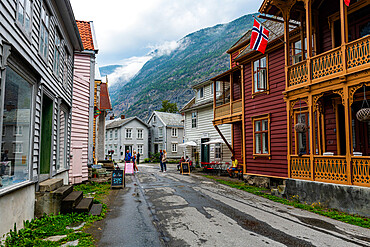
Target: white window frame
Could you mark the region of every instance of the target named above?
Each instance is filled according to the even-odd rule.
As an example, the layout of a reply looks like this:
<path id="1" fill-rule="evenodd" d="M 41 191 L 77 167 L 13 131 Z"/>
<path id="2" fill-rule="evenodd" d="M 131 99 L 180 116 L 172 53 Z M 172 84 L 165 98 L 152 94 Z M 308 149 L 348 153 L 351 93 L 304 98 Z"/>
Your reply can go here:
<path id="1" fill-rule="evenodd" d="M 163 137 L 163 127 L 159 127 L 158 130 L 158 137 Z"/>
<path id="2" fill-rule="evenodd" d="M 222 147 L 221 143 L 216 143 L 215 145 L 214 158 L 217 159 L 221 159 L 222 157 Z"/>
<path id="3" fill-rule="evenodd" d="M 40 29 L 39 48 L 39 52 L 44 59 L 47 60 L 48 56 L 49 48 L 49 35 L 50 19 L 50 15 L 48 11 L 48 10 L 44 4 L 43 3 L 41 7 L 40 20 Z"/>
<path id="4" fill-rule="evenodd" d="M 27 35 L 30 36 L 32 32 L 32 26 L 33 6 L 33 1 L 31 0 L 18 0 L 17 4 L 16 21 L 21 28 L 22 26 L 22 28 Z M 29 19 L 28 21 L 29 25 L 27 28 L 26 23 L 26 12 L 28 10 Z M 20 13 L 21 9 L 23 13 L 21 17 Z M 25 6 L 22 6 L 22 2 L 23 4 Z"/>
<path id="5" fill-rule="evenodd" d="M 109 135 L 109 139 L 112 140 L 113 138 L 113 130 L 111 128 Z"/>
<path id="6" fill-rule="evenodd" d="M 204 87 L 201 87 L 199 90 L 199 97 L 200 99 L 204 97 Z"/>
<path id="7" fill-rule="evenodd" d="M 264 56 L 252 62 L 253 67 L 252 65 L 253 85 L 253 93 L 256 93 L 268 91 L 268 73 L 267 68 L 268 60 L 267 56 Z M 264 62 L 264 66 L 263 68 L 263 64 Z"/>
<path id="8" fill-rule="evenodd" d="M 143 155 L 144 145 L 140 144 L 138 144 L 137 149 L 138 149 L 138 153 L 141 155 Z"/>
<path id="9" fill-rule="evenodd" d="M 172 143 L 171 145 L 171 149 L 172 153 L 177 153 L 177 149 L 178 151 L 177 146 L 179 144 L 175 143 Z"/>
<path id="10" fill-rule="evenodd" d="M 171 128 L 171 136 L 174 137 L 178 137 L 178 128 Z"/>
<path id="11" fill-rule="evenodd" d="M 137 129 L 137 139 L 143 139 L 143 129 Z"/>
<path id="12" fill-rule="evenodd" d="M 114 131 L 114 139 L 117 140 L 118 138 L 118 131 L 117 127 Z"/>
<path id="13" fill-rule="evenodd" d="M 13 153 L 18 154 L 22 154 L 23 152 L 23 142 L 13 142 Z M 21 151 L 19 151 L 17 150 L 17 146 L 18 144 L 20 148 L 21 146 Z"/>
<path id="14" fill-rule="evenodd" d="M 126 128 L 125 131 L 125 138 L 128 139 L 132 139 L 132 129 L 130 128 Z"/>
<path id="15" fill-rule="evenodd" d="M 60 74 L 60 65 L 62 54 L 62 40 L 61 36 L 57 30 L 57 28 L 54 29 L 56 29 L 55 33 L 54 48 L 54 55 L 53 68 L 53 72 L 58 78 Z"/>
<path id="16" fill-rule="evenodd" d="M 14 125 L 14 131 L 13 129 L 14 133 L 14 136 L 23 136 L 23 126 L 21 125 Z"/>
<path id="17" fill-rule="evenodd" d="M 191 113 L 192 115 L 191 116 L 192 124 L 192 128 L 197 128 L 197 112 L 193 112 Z"/>

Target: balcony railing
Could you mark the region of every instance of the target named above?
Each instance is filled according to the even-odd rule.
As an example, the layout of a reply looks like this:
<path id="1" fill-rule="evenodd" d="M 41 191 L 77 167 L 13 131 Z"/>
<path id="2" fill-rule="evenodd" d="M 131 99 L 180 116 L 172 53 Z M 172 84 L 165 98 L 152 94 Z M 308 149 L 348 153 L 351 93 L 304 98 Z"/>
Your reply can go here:
<path id="1" fill-rule="evenodd" d="M 215 114 L 214 119 L 220 119 L 229 117 L 242 114 L 242 101 L 240 98 L 239 100 L 233 101 L 222 105 L 215 108 Z"/>
<path id="2" fill-rule="evenodd" d="M 298 157 L 300 156 L 292 155 L 290 161 L 290 173 L 291 178 L 333 183 L 340 184 L 350 184 L 370 187 L 370 157 L 364 156 L 352 156 L 350 164 L 347 164 L 347 160 L 345 156 L 314 156 L 313 161 L 310 160 L 310 157 L 306 156 Z"/>
<path id="3" fill-rule="evenodd" d="M 324 79 L 328 79 L 339 76 L 370 68 L 370 35 L 366 36 L 345 45 L 345 62 L 344 59 L 343 50 L 339 47 L 315 56 L 308 60 L 306 60 L 288 67 L 288 89 L 292 89 L 297 87 L 297 85 L 304 86 L 310 83 L 314 83 Z M 307 68 L 311 69 L 310 75 Z"/>

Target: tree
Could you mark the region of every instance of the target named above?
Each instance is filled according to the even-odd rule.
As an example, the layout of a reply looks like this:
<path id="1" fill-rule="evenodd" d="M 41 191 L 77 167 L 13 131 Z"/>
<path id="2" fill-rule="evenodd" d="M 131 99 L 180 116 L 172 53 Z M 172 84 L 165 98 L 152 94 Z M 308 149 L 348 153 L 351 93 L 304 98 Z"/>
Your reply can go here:
<path id="1" fill-rule="evenodd" d="M 171 103 L 167 100 L 163 100 L 162 103 L 162 108 L 158 111 L 162 112 L 177 113 L 178 111 L 177 103 Z"/>

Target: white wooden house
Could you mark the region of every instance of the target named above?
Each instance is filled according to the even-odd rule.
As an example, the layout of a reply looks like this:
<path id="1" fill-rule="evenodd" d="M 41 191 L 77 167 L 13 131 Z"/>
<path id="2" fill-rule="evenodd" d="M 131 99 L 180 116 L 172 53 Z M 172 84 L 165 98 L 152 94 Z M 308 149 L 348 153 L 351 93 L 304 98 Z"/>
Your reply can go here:
<path id="1" fill-rule="evenodd" d="M 74 52 L 82 50 L 82 44 L 69 0 L 62 1 L 20 0 L 0 1 L 0 125 L 1 151 L 0 174 L 0 203 L 1 213 L 0 236 L 12 229 L 16 223 L 18 228 L 23 227 L 23 220 L 29 220 L 34 217 L 35 203 L 35 193 L 40 182 L 52 178 L 63 178 L 64 183 L 68 184 L 68 179 L 71 121 L 73 57 Z"/>
<path id="2" fill-rule="evenodd" d="M 186 155 L 194 162 L 199 164 L 202 162 L 208 163 L 213 161 L 218 162 L 231 162 L 231 152 L 225 144 L 220 141 L 220 143 L 208 144 L 204 144 L 211 141 L 220 140 L 220 136 L 214 127 L 212 122 L 213 118 L 213 82 L 209 80 L 206 80 L 191 87 L 195 90 L 196 94 L 179 112 L 184 114 L 184 127 L 185 131 L 184 140 L 185 143 L 193 141 L 198 145 L 196 146 L 186 146 Z M 218 127 L 228 142 L 231 143 L 231 129 L 230 125 L 221 125 Z M 216 96 L 221 95 L 220 83 L 216 83 Z"/>

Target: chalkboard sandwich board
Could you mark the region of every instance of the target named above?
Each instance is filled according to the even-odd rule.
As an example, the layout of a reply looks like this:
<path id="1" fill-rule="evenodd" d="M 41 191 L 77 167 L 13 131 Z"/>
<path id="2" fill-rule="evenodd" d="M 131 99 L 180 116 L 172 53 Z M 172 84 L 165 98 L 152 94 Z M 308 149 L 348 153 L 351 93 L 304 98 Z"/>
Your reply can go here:
<path id="1" fill-rule="evenodd" d="M 112 171 L 111 188 L 123 188 L 124 186 L 124 179 L 125 179 L 123 174 L 123 170 L 114 170 Z"/>
<path id="2" fill-rule="evenodd" d="M 181 165 L 181 174 L 190 174 L 190 167 L 189 162 L 182 162 Z"/>

